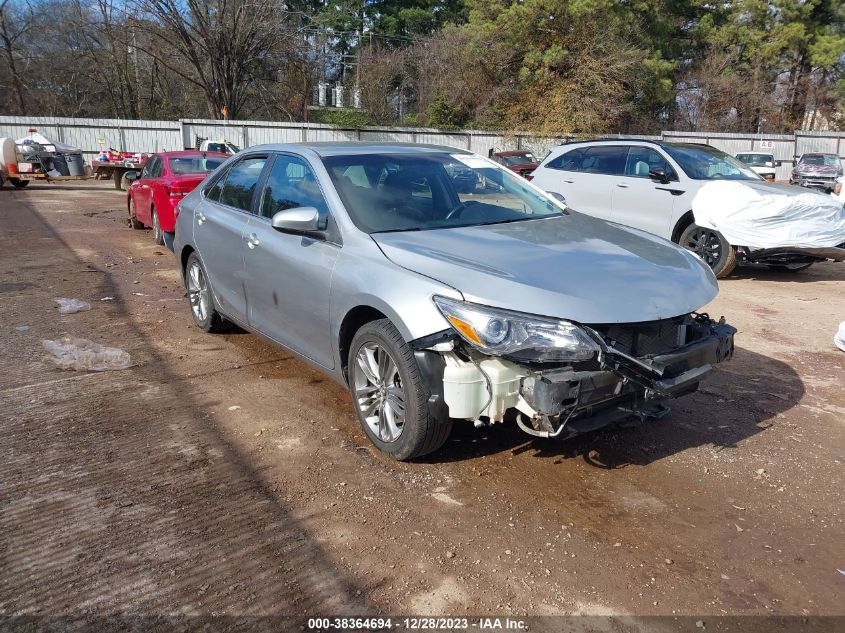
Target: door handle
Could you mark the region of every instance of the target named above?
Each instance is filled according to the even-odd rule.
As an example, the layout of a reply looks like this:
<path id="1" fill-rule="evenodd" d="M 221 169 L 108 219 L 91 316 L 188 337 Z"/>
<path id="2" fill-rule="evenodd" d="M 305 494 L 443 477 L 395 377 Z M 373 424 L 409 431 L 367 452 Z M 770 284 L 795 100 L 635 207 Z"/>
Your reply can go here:
<path id="1" fill-rule="evenodd" d="M 206 220 L 206 216 L 201 212 L 198 211 L 196 214 L 197 221 L 200 225 Z"/>
<path id="2" fill-rule="evenodd" d="M 252 233 L 246 238 L 247 244 L 250 249 L 254 249 L 260 243 L 256 234 Z"/>
<path id="3" fill-rule="evenodd" d="M 621 183 L 617 183 L 616 186 L 620 188 L 628 188 L 629 186 L 629 185 Z"/>
<path id="4" fill-rule="evenodd" d="M 562 181 L 569 184 L 574 184 L 575 181 L 573 180 L 568 180 L 566 179 Z"/>

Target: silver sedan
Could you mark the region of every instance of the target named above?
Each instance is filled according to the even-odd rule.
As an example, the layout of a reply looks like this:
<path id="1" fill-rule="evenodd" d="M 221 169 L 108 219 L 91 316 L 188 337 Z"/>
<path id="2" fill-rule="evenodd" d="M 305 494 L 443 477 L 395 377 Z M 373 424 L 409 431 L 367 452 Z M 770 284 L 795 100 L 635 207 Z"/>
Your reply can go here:
<path id="1" fill-rule="evenodd" d="M 564 438 L 631 418 L 645 419 L 665 414 L 665 400 L 694 391 L 713 365 L 732 356 L 734 328 L 694 312 L 717 295 L 717 282 L 706 265 L 695 255 L 659 237 L 576 213 L 550 195 L 486 158 L 453 148 L 398 144 L 294 144 L 251 147 L 230 158 L 179 204 L 174 244 L 196 325 L 209 332 L 223 331 L 228 321 L 257 333 L 298 354 L 352 391 L 356 412 L 366 434 L 378 448 L 398 459 L 410 459 L 439 449 L 447 439 L 454 422 L 464 420 L 480 426 L 508 421 L 534 436 Z"/>

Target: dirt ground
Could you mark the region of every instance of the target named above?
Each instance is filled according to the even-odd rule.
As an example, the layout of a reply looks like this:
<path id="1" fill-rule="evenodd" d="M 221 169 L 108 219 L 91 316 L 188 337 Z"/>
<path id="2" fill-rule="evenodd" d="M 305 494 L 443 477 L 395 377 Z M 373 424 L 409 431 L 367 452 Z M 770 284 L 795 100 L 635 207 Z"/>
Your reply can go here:
<path id="1" fill-rule="evenodd" d="M 633 429 L 604 431 L 564 442 L 532 439 L 506 425 L 480 430 L 460 425 L 442 451 L 416 463 L 395 463 L 373 450 L 359 427 L 346 391 L 285 352 L 247 333 L 208 335 L 193 327 L 173 254 L 153 243 L 150 233 L 126 226 L 125 195 L 100 182 L 0 190 L 0 616 L 135 615 L 142 617 L 374 614 L 619 615 L 845 615 L 845 532 L 843 528 L 843 460 L 845 456 L 845 355 L 832 346 L 832 336 L 845 316 L 845 264 L 822 264 L 797 274 L 745 269 L 721 283 L 721 293 L 705 311 L 738 327 L 736 357 L 716 371 L 699 392 L 676 401 L 668 418 Z M 74 335 L 127 350 L 135 363 L 129 370 L 101 373 L 61 371 L 46 360 L 41 340 Z M 62 317 L 53 304 L 54 297 L 75 297 L 91 302 L 92 310 Z"/>

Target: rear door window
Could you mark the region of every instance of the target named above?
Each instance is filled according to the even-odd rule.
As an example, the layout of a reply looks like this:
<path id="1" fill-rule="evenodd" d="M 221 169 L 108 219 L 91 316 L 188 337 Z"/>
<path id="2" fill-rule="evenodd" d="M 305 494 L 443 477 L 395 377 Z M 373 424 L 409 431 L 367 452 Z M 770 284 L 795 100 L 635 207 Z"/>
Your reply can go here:
<path id="1" fill-rule="evenodd" d="M 267 161 L 267 156 L 243 158 L 229 170 L 219 192 L 219 203 L 246 211 L 252 211 L 252 201 L 264 167 Z M 212 188 L 212 194 L 218 185 Z"/>
<path id="2" fill-rule="evenodd" d="M 623 174 L 628 148 L 624 146 L 618 146 L 599 145 L 587 148 L 581 164 L 580 172 L 604 175 L 613 175 L 615 176 Z"/>
<path id="3" fill-rule="evenodd" d="M 565 171 L 573 171 L 577 172 L 582 170 L 582 163 L 586 152 L 586 148 L 578 148 L 565 153 L 551 160 L 545 166 L 548 168 Z"/>

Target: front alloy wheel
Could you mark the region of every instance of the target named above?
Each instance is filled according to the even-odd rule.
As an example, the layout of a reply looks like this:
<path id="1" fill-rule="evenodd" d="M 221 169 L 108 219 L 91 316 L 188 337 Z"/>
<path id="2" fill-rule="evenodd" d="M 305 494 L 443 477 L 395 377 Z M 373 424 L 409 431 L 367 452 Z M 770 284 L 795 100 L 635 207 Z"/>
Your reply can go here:
<path id="1" fill-rule="evenodd" d="M 728 276 L 736 266 L 736 251 L 719 232 L 693 224 L 691 224 L 682 233 L 679 240 L 679 245 L 697 254 L 711 269 L 718 279 Z"/>
<path id="2" fill-rule="evenodd" d="M 398 460 L 406 460 L 430 453 L 441 447 L 451 432 L 451 419 L 436 419 L 429 410 L 428 401 L 432 394 L 430 385 L 421 372 L 413 351 L 393 324 L 386 318 L 364 324 L 356 333 L 349 346 L 348 379 L 357 416 L 365 433 L 377 448 Z"/>
<path id="3" fill-rule="evenodd" d="M 387 350 L 374 342 L 369 342 L 359 348 L 355 361 L 357 365 L 353 387 L 356 401 L 361 416 L 373 434 L 381 441 L 387 443 L 396 441 L 402 433 L 405 420 L 405 393 L 396 363 Z"/>

